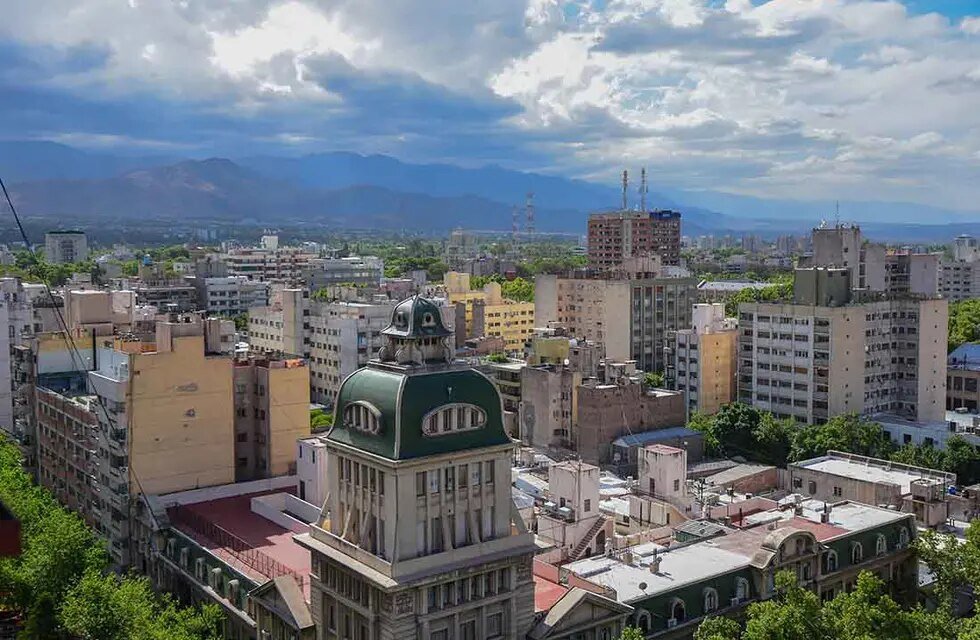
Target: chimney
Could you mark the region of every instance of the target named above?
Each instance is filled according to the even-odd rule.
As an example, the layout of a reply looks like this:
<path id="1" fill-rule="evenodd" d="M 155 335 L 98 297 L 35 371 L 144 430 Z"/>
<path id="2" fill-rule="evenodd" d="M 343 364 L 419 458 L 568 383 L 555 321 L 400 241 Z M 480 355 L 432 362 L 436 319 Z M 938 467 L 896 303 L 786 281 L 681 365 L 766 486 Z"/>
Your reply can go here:
<path id="1" fill-rule="evenodd" d="M 660 569 L 661 561 L 661 557 L 659 554 L 655 554 L 651 560 L 649 567 L 650 572 L 655 574 L 659 573 Z"/>

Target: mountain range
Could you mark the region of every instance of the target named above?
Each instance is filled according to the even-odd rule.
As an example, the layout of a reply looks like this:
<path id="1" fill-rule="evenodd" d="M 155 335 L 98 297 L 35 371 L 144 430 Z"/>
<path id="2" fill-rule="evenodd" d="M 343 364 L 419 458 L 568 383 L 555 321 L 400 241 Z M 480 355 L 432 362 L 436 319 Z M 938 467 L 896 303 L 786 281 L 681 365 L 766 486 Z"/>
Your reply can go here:
<path id="1" fill-rule="evenodd" d="M 335 152 L 297 157 L 254 156 L 235 159 L 213 158 L 195 161 L 168 156 L 131 156 L 88 152 L 52 142 L 0 141 L 0 176 L 9 184 L 20 213 L 27 215 L 130 218 L 251 220 L 273 224 L 314 222 L 344 227 L 418 230 L 440 232 L 458 226 L 481 230 L 509 230 L 514 206 L 523 207 L 529 192 L 534 192 L 537 231 L 583 233 L 588 212 L 616 207 L 622 192 L 608 185 L 490 166 L 467 168 L 446 164 L 412 164 L 387 156 Z M 684 192 L 666 188 L 648 195 L 648 202 L 683 212 L 685 235 L 753 232 L 769 236 L 781 233 L 800 233 L 829 215 L 824 203 L 798 203 L 707 192 Z M 860 211 L 858 218 L 871 233 L 873 229 L 885 234 L 881 239 L 926 241 L 953 237 L 951 231 L 980 233 L 980 216 L 900 203 L 842 203 L 843 211 Z M 918 224 L 923 220 L 956 225 Z"/>

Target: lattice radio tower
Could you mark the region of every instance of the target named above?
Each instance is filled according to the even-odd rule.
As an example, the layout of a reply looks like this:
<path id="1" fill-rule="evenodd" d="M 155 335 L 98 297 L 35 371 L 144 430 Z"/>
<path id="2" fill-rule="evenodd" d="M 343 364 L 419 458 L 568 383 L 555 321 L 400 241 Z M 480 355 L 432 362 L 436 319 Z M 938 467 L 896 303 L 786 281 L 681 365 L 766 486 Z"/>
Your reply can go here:
<path id="1" fill-rule="evenodd" d="M 526 197 L 525 214 L 526 217 L 525 222 L 525 230 L 527 235 L 530 236 L 535 233 L 535 208 L 533 200 L 534 196 L 534 192 L 528 192 Z"/>

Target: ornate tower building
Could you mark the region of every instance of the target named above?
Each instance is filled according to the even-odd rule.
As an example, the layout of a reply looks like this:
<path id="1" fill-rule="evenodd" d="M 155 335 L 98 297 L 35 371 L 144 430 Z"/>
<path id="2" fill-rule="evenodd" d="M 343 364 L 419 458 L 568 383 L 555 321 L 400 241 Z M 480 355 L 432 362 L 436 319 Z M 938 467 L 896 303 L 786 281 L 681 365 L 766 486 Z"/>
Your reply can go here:
<path id="1" fill-rule="evenodd" d="M 320 640 L 475 640 L 524 637 L 533 622 L 532 554 L 535 546 L 511 500 L 510 463 L 514 443 L 504 431 L 501 399 L 493 383 L 478 371 L 453 364 L 450 331 L 443 325 L 438 307 L 418 295 L 396 305 L 377 359 L 348 377 L 341 386 L 336 403 L 335 425 L 326 437 L 328 488 L 320 519 L 296 539 L 312 551 L 311 604 Z"/>

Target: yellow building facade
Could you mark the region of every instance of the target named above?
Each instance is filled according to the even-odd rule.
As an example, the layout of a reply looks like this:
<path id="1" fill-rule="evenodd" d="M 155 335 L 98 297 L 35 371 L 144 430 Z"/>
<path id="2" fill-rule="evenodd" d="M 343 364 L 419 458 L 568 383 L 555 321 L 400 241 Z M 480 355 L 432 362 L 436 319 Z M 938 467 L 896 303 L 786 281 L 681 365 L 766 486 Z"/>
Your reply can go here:
<path id="1" fill-rule="evenodd" d="M 466 337 L 498 336 L 504 339 L 505 347 L 508 351 L 522 351 L 534 328 L 534 303 L 509 300 L 503 297 L 500 282 L 488 282 L 482 290 L 474 291 L 470 290 L 470 274 L 455 272 L 447 272 L 444 278 L 444 283 L 450 303 L 454 305 L 461 303 L 465 305 Z"/>

